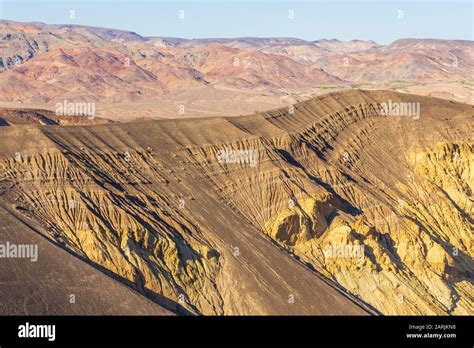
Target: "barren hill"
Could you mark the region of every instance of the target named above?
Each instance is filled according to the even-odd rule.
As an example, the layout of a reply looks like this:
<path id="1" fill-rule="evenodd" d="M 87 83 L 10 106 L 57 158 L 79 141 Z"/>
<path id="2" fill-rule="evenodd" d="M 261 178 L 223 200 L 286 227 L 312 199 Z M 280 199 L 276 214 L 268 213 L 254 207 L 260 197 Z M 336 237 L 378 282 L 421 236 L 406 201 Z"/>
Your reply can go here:
<path id="1" fill-rule="evenodd" d="M 207 81 L 234 87 L 249 88 L 274 88 L 310 86 L 316 82 L 323 84 L 342 83 L 343 81 L 336 77 L 332 76 L 321 70 L 300 64 L 288 58 L 278 55 L 267 54 L 257 51 L 237 49 L 218 44 L 211 44 L 204 47 L 200 47 L 177 54 L 176 58 L 194 69 L 201 72 Z"/>
<path id="2" fill-rule="evenodd" d="M 281 109 L 240 117 L 150 121 L 70 127 L 46 126 L 1 127 L 0 178 L 0 201 L 27 221 L 37 224 L 42 235 L 99 268 L 108 270 L 151 299 L 172 310 L 203 314 L 472 314 L 473 298 L 473 198 L 473 106 L 439 99 L 385 91 L 362 91 L 358 90 L 324 95 Z M 410 115 L 394 114 L 396 110 L 410 111 Z"/>
<path id="3" fill-rule="evenodd" d="M 92 124 L 113 123 L 110 120 L 93 117 L 89 117 L 81 115 L 73 115 L 69 116 L 63 115 L 58 115 L 54 112 L 47 110 L 21 108 L 0 108 L 0 126 L 31 125 L 85 125 Z"/>
<path id="4" fill-rule="evenodd" d="M 24 246 L 33 245 L 37 246 L 38 259 L 33 263 L 28 259 L 2 259 L 0 293 L 2 300 L 0 311 L 2 315 L 172 315 L 173 313 L 169 311 L 129 288 L 123 280 L 113 279 L 99 270 L 94 268 L 37 234 L 35 226 L 25 221 L 18 213 L 5 206 L 4 201 L 0 198 L 0 231 L 2 247 L 7 242 L 11 244 Z"/>
<path id="5" fill-rule="evenodd" d="M 321 68 L 343 79 L 349 79 L 355 82 L 377 82 L 398 80 L 407 81 L 425 81 L 470 79 L 471 73 L 474 68 L 474 45 L 472 41 L 452 40 L 408 39 L 402 39 L 385 46 L 379 46 L 365 50 L 353 52 L 337 52 L 319 57 L 314 60 L 313 66 Z"/>

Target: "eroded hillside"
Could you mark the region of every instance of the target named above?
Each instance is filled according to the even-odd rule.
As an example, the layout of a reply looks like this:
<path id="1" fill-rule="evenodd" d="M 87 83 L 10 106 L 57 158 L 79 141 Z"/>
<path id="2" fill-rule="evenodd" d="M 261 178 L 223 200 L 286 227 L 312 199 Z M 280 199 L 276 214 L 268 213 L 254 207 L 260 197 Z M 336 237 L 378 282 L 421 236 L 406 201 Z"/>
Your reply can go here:
<path id="1" fill-rule="evenodd" d="M 472 143 L 474 107 L 470 105 L 392 92 L 350 91 L 330 94 L 278 110 L 243 117 L 152 121 L 85 126 L 38 126 L 4 127 L 0 129 L 2 141 L 0 189 L 1 203 L 42 226 L 42 233 L 55 243 L 110 271 L 153 300 L 179 313 L 212 314 L 473 314 L 473 265 L 472 254 L 474 158 Z M 385 116 L 381 110 L 381 103 L 419 103 L 419 114 L 412 116 Z"/>

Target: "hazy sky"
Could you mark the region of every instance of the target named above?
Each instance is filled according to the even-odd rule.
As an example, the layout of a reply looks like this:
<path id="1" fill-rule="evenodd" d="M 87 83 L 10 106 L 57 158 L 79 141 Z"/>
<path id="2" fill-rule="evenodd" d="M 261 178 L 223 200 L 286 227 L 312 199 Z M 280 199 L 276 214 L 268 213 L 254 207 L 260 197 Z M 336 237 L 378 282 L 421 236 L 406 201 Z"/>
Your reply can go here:
<path id="1" fill-rule="evenodd" d="M 433 38 L 473 40 L 473 6 L 471 0 L 451 1 L 333 1 L 329 0 L 321 1 L 188 1 L 89 1 L 46 1 L 0 0 L 0 18 L 21 21 L 38 21 L 53 24 L 79 24 L 122 29 L 134 31 L 144 36 L 166 36 L 190 38 L 217 37 L 239 37 L 246 36 L 269 37 L 275 36 L 294 37 L 310 40 L 325 38 L 330 39 L 335 38 L 343 40 L 358 39 L 371 39 L 381 43 L 388 43 L 400 38 Z M 71 10 L 75 12 L 75 18 L 71 18 Z"/>

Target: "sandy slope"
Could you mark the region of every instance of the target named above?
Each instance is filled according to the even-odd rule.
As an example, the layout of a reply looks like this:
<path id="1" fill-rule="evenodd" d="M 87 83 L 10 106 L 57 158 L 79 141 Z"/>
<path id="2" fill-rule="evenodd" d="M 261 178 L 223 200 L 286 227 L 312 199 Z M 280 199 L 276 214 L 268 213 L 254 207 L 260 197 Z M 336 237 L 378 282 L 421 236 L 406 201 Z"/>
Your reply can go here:
<path id="1" fill-rule="evenodd" d="M 0 295 L 2 299 L 0 309 L 1 315 L 140 315 L 171 315 L 172 313 L 129 288 L 119 280 L 114 279 L 52 243 L 40 235 L 34 226 L 19 216 L 16 212 L 4 209 L 2 200 L 0 210 L 0 231 L 2 244 L 7 242 L 18 245 L 36 245 L 38 249 L 38 258 L 36 262 L 32 262 L 28 259 L 14 259 L 2 258 L 0 270 Z"/>

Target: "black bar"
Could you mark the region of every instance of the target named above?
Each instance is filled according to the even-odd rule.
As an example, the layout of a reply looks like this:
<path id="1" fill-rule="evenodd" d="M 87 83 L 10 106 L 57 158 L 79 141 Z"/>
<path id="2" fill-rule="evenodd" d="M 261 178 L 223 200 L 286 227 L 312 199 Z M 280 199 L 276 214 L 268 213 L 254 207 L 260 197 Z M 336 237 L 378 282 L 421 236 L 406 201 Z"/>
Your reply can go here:
<path id="1" fill-rule="evenodd" d="M 235 316 L 215 317 L 189 317 L 97 316 L 89 317 L 69 316 L 52 316 L 48 317 L 26 316 L 2 316 L 0 320 L 0 347 L 5 348 L 21 345 L 48 346 L 76 344 L 101 345 L 127 345 L 134 347 L 147 344 L 157 346 L 182 344 L 195 346 L 200 345 L 254 344 L 265 345 L 283 344 L 288 346 L 321 344 L 328 345 L 401 345 L 432 346 L 445 345 L 452 347 L 461 346 L 472 347 L 474 327 L 472 317 L 411 316 L 407 317 L 384 316 L 380 317 L 299 317 L 257 316 L 239 317 Z M 18 338 L 19 326 L 28 322 L 31 325 L 55 325 L 55 341 L 50 341 L 46 338 Z M 455 334 L 457 337 L 442 337 L 408 338 L 406 334 L 431 334 Z M 416 330 L 413 326 L 419 326 Z"/>

